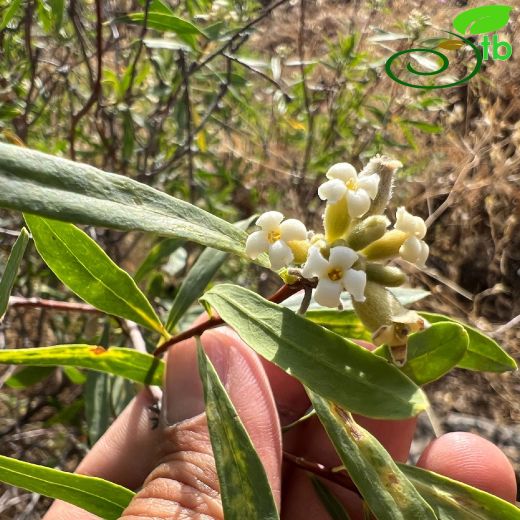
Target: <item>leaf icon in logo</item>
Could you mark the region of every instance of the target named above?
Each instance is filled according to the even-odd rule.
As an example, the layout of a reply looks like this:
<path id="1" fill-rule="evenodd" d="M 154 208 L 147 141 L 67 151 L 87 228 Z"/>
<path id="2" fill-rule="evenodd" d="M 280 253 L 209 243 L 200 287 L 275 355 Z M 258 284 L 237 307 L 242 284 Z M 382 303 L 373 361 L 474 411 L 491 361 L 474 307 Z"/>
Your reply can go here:
<path id="1" fill-rule="evenodd" d="M 453 21 L 453 25 L 460 34 L 465 34 L 467 30 L 472 35 L 497 31 L 508 23 L 510 14 L 512 7 L 504 5 L 491 5 L 489 6 L 481 6 L 467 10 L 459 14 Z"/>

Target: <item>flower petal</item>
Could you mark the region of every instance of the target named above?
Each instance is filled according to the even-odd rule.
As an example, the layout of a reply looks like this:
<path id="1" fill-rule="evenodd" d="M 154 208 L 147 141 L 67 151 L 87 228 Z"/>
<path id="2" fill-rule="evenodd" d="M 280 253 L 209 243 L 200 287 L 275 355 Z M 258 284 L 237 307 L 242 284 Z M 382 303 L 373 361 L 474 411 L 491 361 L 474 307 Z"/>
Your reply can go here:
<path id="1" fill-rule="evenodd" d="M 417 266 L 422 267 L 424 267 L 427 259 L 429 255 L 429 247 L 427 243 L 425 241 L 421 240 L 421 250 L 418 256 L 417 262 Z"/>
<path id="2" fill-rule="evenodd" d="M 269 244 L 266 232 L 262 231 L 256 231 L 249 235 L 246 241 L 246 253 L 250 258 L 255 259 L 262 253 L 266 252 L 269 248 Z"/>
<path id="3" fill-rule="evenodd" d="M 359 189 L 355 191 L 347 190 L 347 198 L 349 215 L 353 218 L 357 218 L 362 216 L 369 210 L 371 202 L 369 195 L 364 189 Z"/>
<path id="4" fill-rule="evenodd" d="M 330 307 L 334 308 L 339 306 L 340 302 L 340 295 L 342 291 L 342 287 L 339 281 L 334 282 L 327 278 L 323 278 L 318 281 L 317 287 L 314 293 L 314 298 L 316 302 L 323 306 Z"/>
<path id="5" fill-rule="evenodd" d="M 378 190 L 380 180 L 380 176 L 375 173 L 374 174 L 363 176 L 358 177 L 358 184 L 359 188 L 364 189 L 372 200 L 376 197 Z"/>
<path id="6" fill-rule="evenodd" d="M 338 179 L 332 179 L 320 185 L 318 189 L 318 195 L 321 200 L 326 200 L 330 203 L 333 204 L 339 201 L 343 196 L 346 193 L 347 189 L 344 182 Z"/>
<path id="7" fill-rule="evenodd" d="M 330 249 L 329 263 L 329 267 L 335 268 L 339 268 L 343 270 L 349 269 L 355 262 L 358 258 L 358 254 L 350 248 L 343 246 L 337 246 Z"/>
<path id="8" fill-rule="evenodd" d="M 305 225 L 300 221 L 296 219 L 287 219 L 280 225 L 281 239 L 286 242 L 296 240 L 305 240 L 307 237 L 307 231 Z"/>
<path id="9" fill-rule="evenodd" d="M 424 242 L 413 236 L 411 236 L 403 242 L 399 250 L 399 253 L 403 259 L 411 263 L 416 264 L 421 256 L 422 247 L 420 242 Z"/>
<path id="10" fill-rule="evenodd" d="M 427 230 L 426 225 L 424 221 L 421 217 L 415 216 L 406 211 L 405 207 L 401 207 L 397 209 L 396 216 L 396 222 L 394 228 L 400 230 L 418 238 L 418 239 L 422 239 L 426 234 Z"/>
<path id="11" fill-rule="evenodd" d="M 359 270 L 349 269 L 343 277 L 342 281 L 345 288 L 351 295 L 354 300 L 360 302 L 364 302 L 366 298 L 364 294 L 366 283 L 366 272 Z"/>
<path id="12" fill-rule="evenodd" d="M 309 249 L 308 257 L 306 262 L 302 270 L 302 274 L 304 278 L 312 278 L 316 276 L 321 277 L 327 276 L 328 268 L 329 264 L 325 258 L 321 255 L 320 249 L 314 246 Z"/>
<path id="13" fill-rule="evenodd" d="M 286 266 L 291 263 L 294 257 L 292 251 L 288 245 L 282 240 L 278 240 L 269 247 L 269 256 L 271 264 L 271 268 L 274 270 L 278 270 Z"/>
<path id="14" fill-rule="evenodd" d="M 345 183 L 351 179 L 357 180 L 357 173 L 355 168 L 349 163 L 344 162 L 342 163 L 338 163 L 329 168 L 325 176 L 330 179 L 340 179 Z"/>
<path id="15" fill-rule="evenodd" d="M 284 216 L 281 212 L 275 211 L 269 211 L 264 213 L 257 219 L 256 224 L 262 228 L 265 232 L 273 231 L 277 229 L 284 218 Z"/>

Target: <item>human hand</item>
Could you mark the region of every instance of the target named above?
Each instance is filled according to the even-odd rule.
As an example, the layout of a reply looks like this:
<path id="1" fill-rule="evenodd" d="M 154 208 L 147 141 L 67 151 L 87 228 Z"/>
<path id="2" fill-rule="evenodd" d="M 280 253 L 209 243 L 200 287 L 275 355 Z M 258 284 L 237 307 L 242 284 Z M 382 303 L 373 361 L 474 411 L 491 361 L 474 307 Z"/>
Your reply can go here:
<path id="1" fill-rule="evenodd" d="M 148 407 L 153 403 L 150 394 L 143 390 L 127 407 L 78 467 L 77 472 L 107 479 L 132 489 L 140 489 L 124 513 L 124 520 L 199 518 L 219 520 L 223 518 L 218 481 L 204 414 L 204 402 L 198 372 L 195 340 L 189 340 L 174 346 L 168 354 L 164 392 L 165 400 L 159 427 L 152 431 Z M 328 520 L 329 516 L 316 495 L 306 472 L 293 465 L 282 465 L 282 439 L 280 423 L 287 424 L 303 414 L 309 406 L 309 401 L 300 383 L 275 366 L 260 358 L 230 329 L 223 328 L 203 334 L 202 342 L 242 420 L 264 465 L 277 503 L 282 505 L 282 520 Z M 470 433 L 449 433 L 435 440 L 426 448 L 417 465 L 464 482 L 513 502 L 516 495 L 516 483 L 513 468 L 503 453 L 488 441 Z M 339 459 L 318 420 L 312 417 L 283 435 L 283 450 L 329 467 L 341 465 Z M 406 461 L 415 429 L 415 419 L 400 421 L 383 421 L 357 417 L 358 422 L 377 437 L 397 461 Z M 92 520 L 98 517 L 63 502 L 56 501 L 43 520 Z M 344 504 L 353 519 L 362 519 L 361 500 L 354 492 L 327 481 L 327 485 Z"/>

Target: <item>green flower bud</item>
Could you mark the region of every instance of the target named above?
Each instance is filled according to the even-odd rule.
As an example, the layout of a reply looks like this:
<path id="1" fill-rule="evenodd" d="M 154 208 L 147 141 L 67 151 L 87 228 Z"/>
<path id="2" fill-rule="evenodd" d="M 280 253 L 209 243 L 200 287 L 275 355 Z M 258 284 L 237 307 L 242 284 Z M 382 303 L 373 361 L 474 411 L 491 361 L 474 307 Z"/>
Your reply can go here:
<path id="1" fill-rule="evenodd" d="M 399 255 L 399 250 L 402 245 L 409 236 L 407 233 L 395 229 L 387 232 L 382 237 L 365 247 L 361 252 L 368 260 L 380 260 L 392 258 Z"/>
<path id="2" fill-rule="evenodd" d="M 363 220 L 354 227 L 350 233 L 346 241 L 348 246 L 356 251 L 361 250 L 384 235 L 389 224 L 388 218 L 380 215 L 374 215 Z"/>
<path id="3" fill-rule="evenodd" d="M 375 282 L 387 287 L 396 287 L 402 285 L 406 280 L 406 275 L 401 270 L 396 267 L 389 266 L 373 263 L 367 263 L 365 269 L 368 280 Z"/>

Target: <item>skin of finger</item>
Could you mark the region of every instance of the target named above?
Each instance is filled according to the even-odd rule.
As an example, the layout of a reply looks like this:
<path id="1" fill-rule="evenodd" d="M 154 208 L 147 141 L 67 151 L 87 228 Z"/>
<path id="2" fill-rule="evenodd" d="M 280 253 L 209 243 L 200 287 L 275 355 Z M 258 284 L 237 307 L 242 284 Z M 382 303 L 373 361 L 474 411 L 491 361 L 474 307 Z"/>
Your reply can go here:
<path id="1" fill-rule="evenodd" d="M 236 408 L 250 434 L 268 473 L 275 497 L 279 504 L 281 481 L 280 471 L 281 461 L 281 436 L 273 398 L 266 375 L 256 355 L 240 341 L 221 334 L 217 331 L 209 331 L 204 334 L 203 342 L 211 359 L 212 353 L 221 348 L 235 348 L 236 355 L 232 355 L 233 366 L 229 373 L 228 390 Z M 164 446 L 167 441 L 167 429 L 151 430 L 148 408 L 152 403 L 148 393 L 142 392 L 126 409 L 89 453 L 78 468 L 78 472 L 104 478 L 133 489 L 138 488 L 157 465 L 164 456 Z M 72 519 L 89 520 L 97 517 L 71 505 L 60 501 L 55 501 L 44 520 Z M 183 343 L 191 350 L 193 362 L 191 366 L 193 377 L 198 377 L 198 369 L 196 364 L 194 340 Z M 262 411 L 257 410 L 260 402 L 266 406 Z"/>
<path id="2" fill-rule="evenodd" d="M 513 503 L 516 499 L 517 487 L 514 469 L 504 453 L 496 446 L 487 440 L 477 435 L 466 432 L 450 432 L 431 442 L 424 451 L 417 463 L 418 466 L 466 483 L 500 497 Z"/>
<path id="3" fill-rule="evenodd" d="M 142 390 L 129 404 L 126 408 L 94 446 L 76 469 L 77 473 L 103 478 L 132 489 L 139 487 L 152 469 L 157 456 L 158 430 L 151 430 L 150 416 L 148 408 L 152 403 L 152 399 L 149 393 Z M 92 520 L 98 517 L 63 501 L 56 500 L 45 516 L 43 520 Z"/>
<path id="4" fill-rule="evenodd" d="M 137 518 L 222 518 L 219 494 L 219 485 L 204 413 L 199 413 L 204 407 L 198 369 L 196 346 L 194 339 L 177 344 L 168 355 L 165 390 L 166 395 L 182 397 L 182 391 L 189 388 L 190 399 L 186 406 L 177 402 L 165 403 L 166 418 L 175 417 L 178 422 L 164 427 L 164 437 L 159 448 L 161 453 L 154 469 L 123 515 L 124 520 L 133 520 Z M 281 474 L 281 434 L 275 405 L 267 377 L 256 354 L 237 339 L 215 331 L 207 331 L 201 338 L 206 353 L 215 367 L 245 427 L 266 470 L 276 502 L 280 504 Z"/>

